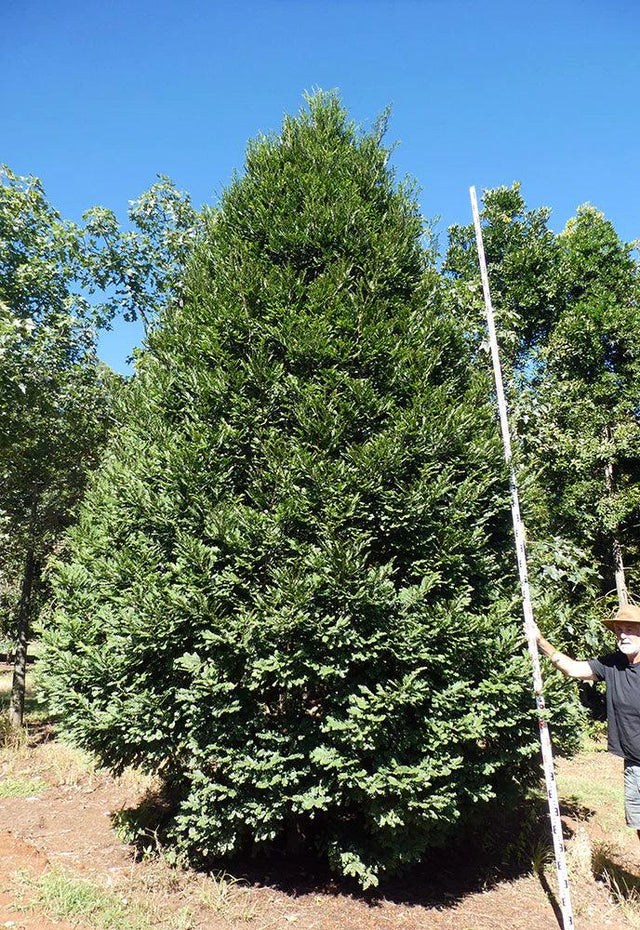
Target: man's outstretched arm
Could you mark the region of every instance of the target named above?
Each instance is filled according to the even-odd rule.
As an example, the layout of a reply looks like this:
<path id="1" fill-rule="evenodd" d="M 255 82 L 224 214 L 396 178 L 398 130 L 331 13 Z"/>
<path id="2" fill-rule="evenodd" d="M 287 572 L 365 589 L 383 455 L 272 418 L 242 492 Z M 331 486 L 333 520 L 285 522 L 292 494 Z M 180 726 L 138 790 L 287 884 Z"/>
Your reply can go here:
<path id="1" fill-rule="evenodd" d="M 542 635 L 536 626 L 536 641 L 541 652 L 548 657 L 553 665 L 561 671 L 564 675 L 575 679 L 596 681 L 598 678 L 587 661 L 581 661 L 573 659 L 553 647 Z"/>

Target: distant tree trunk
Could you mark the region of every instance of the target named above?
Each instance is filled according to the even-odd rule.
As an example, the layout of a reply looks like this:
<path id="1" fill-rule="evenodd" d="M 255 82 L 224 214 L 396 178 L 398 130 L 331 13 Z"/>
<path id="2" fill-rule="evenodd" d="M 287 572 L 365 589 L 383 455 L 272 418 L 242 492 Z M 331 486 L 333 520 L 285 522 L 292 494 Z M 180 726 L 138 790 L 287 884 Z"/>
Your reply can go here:
<path id="1" fill-rule="evenodd" d="M 612 550 L 616 587 L 620 607 L 621 606 L 628 604 L 629 600 L 625 577 L 622 553 L 622 548 L 617 534 L 614 532 L 612 536 Z M 610 460 L 605 463 L 605 481 L 607 494 L 612 497 L 614 492 L 614 485 L 613 466 Z M 610 430 L 606 427 L 605 434 L 605 438 L 610 441 Z"/>
<path id="2" fill-rule="evenodd" d="M 620 606 L 628 604 L 629 600 L 624 571 L 624 567 L 622 559 L 622 550 L 618 538 L 614 536 L 612 545 L 615 573 L 616 587 Z"/>
<path id="3" fill-rule="evenodd" d="M 26 687 L 26 671 L 32 596 L 37 574 L 37 565 L 34 549 L 36 507 L 33 503 L 31 515 L 32 532 L 30 545 L 27 551 L 17 618 L 17 635 L 11 696 L 8 714 L 10 727 L 20 728 L 23 722 Z"/>

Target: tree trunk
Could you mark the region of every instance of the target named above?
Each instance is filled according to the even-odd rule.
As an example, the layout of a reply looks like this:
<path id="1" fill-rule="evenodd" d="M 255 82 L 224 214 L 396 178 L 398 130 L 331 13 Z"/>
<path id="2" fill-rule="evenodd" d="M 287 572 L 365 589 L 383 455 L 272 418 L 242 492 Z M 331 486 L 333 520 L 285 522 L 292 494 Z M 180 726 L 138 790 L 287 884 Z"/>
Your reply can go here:
<path id="1" fill-rule="evenodd" d="M 22 726 L 24 714 L 26 683 L 26 672 L 32 592 L 36 576 L 36 563 L 33 547 L 30 547 L 27 553 L 17 620 L 17 635 L 14 668 L 10 704 L 8 713 L 10 727 L 17 728 Z"/>
<path id="2" fill-rule="evenodd" d="M 616 587 L 619 602 L 619 606 L 627 605 L 629 600 L 625 577 L 622 553 L 622 548 L 615 530 L 612 537 L 612 550 Z M 614 493 L 614 487 L 613 466 L 610 460 L 605 463 L 605 481 L 607 494 L 612 497 Z M 610 440 L 610 430 L 606 428 L 605 433 L 606 440 Z"/>
<path id="3" fill-rule="evenodd" d="M 616 588 L 618 596 L 619 606 L 623 606 L 628 604 L 629 600 L 625 577 L 621 546 L 617 536 L 614 536 L 612 546 L 615 571 Z"/>

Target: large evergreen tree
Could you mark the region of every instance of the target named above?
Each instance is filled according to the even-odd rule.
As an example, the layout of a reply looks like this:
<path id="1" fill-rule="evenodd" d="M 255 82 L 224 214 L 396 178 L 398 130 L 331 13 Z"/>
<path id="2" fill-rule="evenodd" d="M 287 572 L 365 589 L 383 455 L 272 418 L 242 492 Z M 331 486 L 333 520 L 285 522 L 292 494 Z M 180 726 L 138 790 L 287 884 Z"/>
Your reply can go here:
<path id="1" fill-rule="evenodd" d="M 365 886 L 447 838 L 458 824 L 476 818 L 488 803 L 538 779 L 537 732 L 517 613 L 513 616 L 514 565 L 502 455 L 485 373 L 471 366 L 463 330 L 441 302 L 439 280 L 410 187 L 395 185 L 379 125 L 371 133 L 358 133 L 333 95 L 318 94 L 297 117 L 285 119 L 281 133 L 249 144 L 245 173 L 228 188 L 192 261 L 184 303 L 175 302 L 152 333 L 101 470 L 94 481 L 72 540 L 72 558 L 56 570 L 57 611 L 45 642 L 48 691 L 68 733 L 117 771 L 130 762 L 162 775 L 175 805 L 166 831 L 180 847 L 201 856 L 222 856 L 254 845 L 314 843 L 341 873 L 354 875 Z M 555 706 L 571 716 L 562 691 Z"/>

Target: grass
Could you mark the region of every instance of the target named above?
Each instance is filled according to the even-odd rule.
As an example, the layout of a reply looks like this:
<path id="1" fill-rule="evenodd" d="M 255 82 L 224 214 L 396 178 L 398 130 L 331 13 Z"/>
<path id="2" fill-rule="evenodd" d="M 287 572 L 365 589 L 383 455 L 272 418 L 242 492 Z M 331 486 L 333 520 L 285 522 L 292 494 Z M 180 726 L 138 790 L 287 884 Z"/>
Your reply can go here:
<path id="1" fill-rule="evenodd" d="M 620 909 L 631 926 L 640 928 L 640 878 L 630 873 L 616 861 L 617 850 L 609 843 L 599 843 L 594 845 L 592 852 L 591 866 L 594 877 L 598 880 L 603 882 L 608 891 L 611 898 Z"/>
<path id="2" fill-rule="evenodd" d="M 568 778 L 563 776 L 563 797 L 584 807 L 600 811 L 607 808 L 621 809 L 621 784 L 599 781 L 593 778 L 592 773 L 574 773 Z"/>
<path id="3" fill-rule="evenodd" d="M 25 797 L 35 794 L 49 786 L 75 786 L 91 781 L 95 773 L 95 766 L 88 755 L 65 744 L 48 740 L 34 744 L 30 737 L 33 726 L 47 722 L 47 709 L 35 696 L 33 688 L 33 673 L 30 668 L 27 672 L 25 710 L 25 728 L 17 730 L 10 728 L 6 717 L 12 681 L 12 671 L 5 669 L 0 672 L 0 797 Z"/>
<path id="4" fill-rule="evenodd" d="M 9 777 L 0 780 L 0 799 L 5 798 L 20 798 L 31 797 L 37 795 L 48 788 L 48 784 L 40 779 L 25 779 L 17 777 Z"/>
<path id="5" fill-rule="evenodd" d="M 237 878 L 225 871 L 213 873 L 199 873 L 180 863 L 176 863 L 173 856 L 169 856 L 157 839 L 138 860 L 138 868 L 130 874 L 130 887 L 133 892 L 148 899 L 162 896 L 166 898 L 189 897 L 199 909 L 203 908 L 231 923 L 249 923 L 256 918 L 257 902 L 253 899 L 252 890 L 244 879 Z"/>
<path id="6" fill-rule="evenodd" d="M 11 688 L 12 670 L 0 669 L 0 797 L 26 797 L 42 791 L 44 787 L 93 787 L 99 776 L 95 762 L 89 754 L 70 745 L 46 737 L 49 729 L 41 725 L 47 722 L 47 709 L 34 694 L 32 669 L 28 669 L 25 709 L 25 727 L 18 730 L 9 727 L 6 714 Z M 127 768 L 121 778 L 133 787 L 148 786 L 153 780 Z"/>
<path id="7" fill-rule="evenodd" d="M 640 928 L 640 878 L 625 869 L 621 862 L 627 862 L 628 851 L 635 849 L 635 839 L 630 843 L 629 828 L 625 827 L 624 813 L 622 760 L 615 759 L 606 753 L 606 741 L 596 734 L 596 738 L 586 741 L 578 761 L 560 760 L 558 764 L 558 780 L 562 803 L 575 809 L 578 822 L 575 833 L 567 847 L 567 858 L 571 880 L 584 887 L 595 879 L 597 886 L 607 894 L 609 905 L 632 928 Z M 607 843 L 590 841 L 587 823 L 593 817 L 608 839 Z M 578 896 L 577 914 L 587 920 L 586 915 L 580 913 L 580 901 Z M 589 919 L 593 924 L 594 914 Z"/>
<path id="8" fill-rule="evenodd" d="M 534 874 L 539 875 L 543 873 L 547 867 L 554 862 L 554 850 L 552 845 L 547 839 L 537 839 L 534 843 L 531 849 L 531 867 Z"/>
<path id="9" fill-rule="evenodd" d="M 558 766 L 558 784 L 562 799 L 566 802 L 577 804 L 587 812 L 598 812 L 599 821 L 604 829 L 612 836 L 622 838 L 627 831 L 624 819 L 622 760 L 613 760 L 615 766 L 611 766 L 612 757 L 606 753 L 606 742 L 588 740 L 581 753 L 583 761 L 579 766 L 559 759 Z"/>
<path id="10" fill-rule="evenodd" d="M 152 930 L 162 925 L 169 930 L 191 930 L 193 923 L 189 912 L 185 907 L 175 913 L 160 915 L 157 910 L 131 900 L 126 896 L 102 888 L 88 881 L 72 875 L 60 869 L 51 869 L 35 880 L 22 873 L 16 877 L 23 900 L 28 896 L 29 901 L 21 906 L 26 910 L 41 909 L 49 917 L 55 920 L 66 920 L 72 923 L 83 923 L 97 930 Z"/>
<path id="11" fill-rule="evenodd" d="M 51 739 L 33 744 L 25 738 L 20 745 L 0 745 L 0 797 L 2 797 L 2 786 L 9 781 L 27 781 L 31 783 L 38 782 L 40 791 L 45 787 L 92 789 L 98 785 L 105 776 L 104 772 L 100 770 L 95 760 L 87 753 L 73 746 Z M 156 784 L 157 780 L 136 770 L 127 768 L 119 778 L 119 784 L 136 792 L 150 791 Z M 28 796 L 36 792 L 30 791 L 26 794 L 10 796 Z"/>
<path id="12" fill-rule="evenodd" d="M 229 902 L 234 886 L 238 884 L 238 880 L 226 873 L 221 873 L 218 875 L 212 875 L 207 883 L 202 886 L 199 897 L 202 903 L 206 908 L 216 912 L 224 911 L 228 906 Z"/>
<path id="13" fill-rule="evenodd" d="M 247 906 L 244 900 L 243 882 L 225 872 L 209 875 L 202 879 L 199 891 L 199 900 L 205 908 L 217 914 L 224 914 L 230 920 L 251 922 L 255 916 L 255 905 Z"/>

